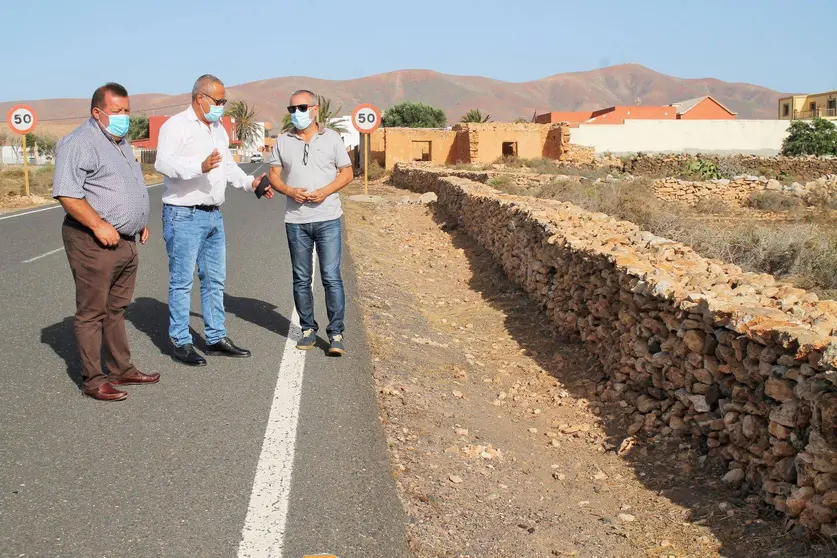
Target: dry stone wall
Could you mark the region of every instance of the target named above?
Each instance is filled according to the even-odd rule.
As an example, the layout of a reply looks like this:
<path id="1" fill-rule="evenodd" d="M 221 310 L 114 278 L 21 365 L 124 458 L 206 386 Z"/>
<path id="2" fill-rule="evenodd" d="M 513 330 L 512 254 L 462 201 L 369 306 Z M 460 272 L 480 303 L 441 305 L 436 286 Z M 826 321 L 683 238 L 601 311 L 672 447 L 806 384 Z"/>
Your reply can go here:
<path id="1" fill-rule="evenodd" d="M 672 154 L 668 155 L 638 155 L 624 161 L 623 165 L 625 171 L 635 175 L 650 176 L 677 176 L 683 174 L 690 163 L 698 159 L 715 163 L 720 170 L 733 169 L 731 174 L 771 175 L 778 176 L 782 174 L 795 177 L 799 180 L 810 181 L 829 174 L 837 174 L 837 158 L 801 157 L 762 157 L 746 155 L 723 156 L 719 155 L 699 155 Z"/>
<path id="2" fill-rule="evenodd" d="M 766 191 L 780 192 L 800 199 L 808 205 L 819 205 L 831 199 L 837 192 L 837 175 L 828 175 L 805 183 L 782 184 L 777 180 L 763 177 L 747 176 L 707 181 L 689 181 L 673 178 L 662 179 L 654 182 L 653 186 L 656 196 L 662 200 L 693 206 L 702 201 L 720 201 L 733 206 L 747 206 L 752 193 Z"/>
<path id="3" fill-rule="evenodd" d="M 703 258 L 688 247 L 657 236 L 603 214 L 590 213 L 568 203 L 506 195 L 477 182 L 449 175 L 448 171 L 397 166 L 391 178 L 395 184 L 419 192 L 436 192 L 439 203 L 475 241 L 487 249 L 512 280 L 537 299 L 553 324 L 563 332 L 579 336 L 598 357 L 609 378 L 598 387 L 601 398 L 626 402 L 633 417 L 629 435 L 641 431 L 681 435 L 711 456 L 724 459 L 730 468 L 723 481 L 732 484 L 745 483 L 760 493 L 765 502 L 812 529 L 830 536 L 837 535 L 837 358 L 837 304 L 764 275 L 743 272 L 739 267 Z"/>

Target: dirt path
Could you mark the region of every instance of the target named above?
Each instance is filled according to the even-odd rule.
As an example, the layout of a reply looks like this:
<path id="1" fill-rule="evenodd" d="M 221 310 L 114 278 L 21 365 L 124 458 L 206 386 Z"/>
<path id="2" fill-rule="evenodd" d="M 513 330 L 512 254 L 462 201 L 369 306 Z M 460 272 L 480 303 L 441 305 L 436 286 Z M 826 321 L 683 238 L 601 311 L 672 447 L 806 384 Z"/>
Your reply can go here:
<path id="1" fill-rule="evenodd" d="M 620 403 L 596 400 L 596 391 L 605 374 L 582 346 L 558 340 L 536 305 L 505 279 L 488 255 L 428 206 L 404 203 L 406 191 L 375 184 L 369 191 L 384 198 L 375 204 L 346 201 L 348 240 L 358 275 L 365 321 L 375 360 L 375 380 L 401 499 L 410 517 L 408 536 L 416 557 L 596 557 L 825 556 L 822 552 L 807 554 L 804 545 L 783 530 L 754 496 L 727 491 L 719 480 L 724 471 L 698 458 L 685 440 L 629 436 Z M 361 191 L 353 184 L 347 194 Z"/>

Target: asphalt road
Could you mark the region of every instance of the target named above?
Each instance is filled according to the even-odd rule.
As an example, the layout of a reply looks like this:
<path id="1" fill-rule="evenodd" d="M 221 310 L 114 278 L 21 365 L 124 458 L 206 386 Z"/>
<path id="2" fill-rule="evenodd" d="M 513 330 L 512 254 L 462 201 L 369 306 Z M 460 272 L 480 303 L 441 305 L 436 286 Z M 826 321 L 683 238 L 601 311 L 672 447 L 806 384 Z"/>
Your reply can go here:
<path id="1" fill-rule="evenodd" d="M 78 390 L 79 366 L 73 339 L 74 290 L 60 235 L 61 208 L 0 219 L 0 323 L 3 352 L 0 369 L 0 556 L 63 557 L 237 557 L 256 475 L 278 381 L 293 308 L 290 267 L 282 217 L 283 199 L 265 200 L 229 187 L 224 210 L 227 239 L 227 325 L 231 339 L 253 351 L 252 359 L 209 358 L 209 367 L 193 369 L 175 364 L 168 355 L 167 261 L 160 223 L 162 186 L 151 187 L 150 243 L 142 248 L 138 285 L 127 319 L 134 360 L 141 371 L 162 373 L 159 385 L 127 387 L 131 395 L 125 402 L 105 403 L 83 398 Z M 343 271 L 347 289 L 347 356 L 329 359 L 321 348 L 306 352 L 292 463 L 270 463 L 291 470 L 284 537 L 266 525 L 272 548 L 284 548 L 283 556 L 297 558 L 306 554 L 333 553 L 343 558 L 406 557 L 405 518 L 396 494 L 372 384 L 370 357 L 355 304 L 355 282 L 350 259 L 344 249 Z M 318 274 L 314 292 L 322 338 L 327 321 Z M 193 327 L 202 346 L 198 280 L 193 289 Z M 268 490 L 257 495 L 270 503 L 283 497 Z M 250 173 L 260 165 L 241 165 Z"/>

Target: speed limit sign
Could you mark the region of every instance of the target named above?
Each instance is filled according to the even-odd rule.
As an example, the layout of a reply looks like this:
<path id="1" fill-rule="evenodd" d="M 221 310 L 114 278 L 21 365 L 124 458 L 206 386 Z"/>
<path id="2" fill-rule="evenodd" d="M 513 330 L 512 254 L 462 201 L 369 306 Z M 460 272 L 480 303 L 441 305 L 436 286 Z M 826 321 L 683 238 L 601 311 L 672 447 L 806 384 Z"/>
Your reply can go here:
<path id="1" fill-rule="evenodd" d="M 31 107 L 24 105 L 16 105 L 9 110 L 7 117 L 7 122 L 12 131 L 18 134 L 23 135 L 27 134 L 33 131 L 37 123 L 37 117 L 34 111 Z"/>
<path id="2" fill-rule="evenodd" d="M 370 104 L 362 104 L 355 108 L 352 117 L 352 121 L 353 125 L 358 132 L 369 134 L 375 131 L 381 124 L 381 114 L 378 108 Z"/>

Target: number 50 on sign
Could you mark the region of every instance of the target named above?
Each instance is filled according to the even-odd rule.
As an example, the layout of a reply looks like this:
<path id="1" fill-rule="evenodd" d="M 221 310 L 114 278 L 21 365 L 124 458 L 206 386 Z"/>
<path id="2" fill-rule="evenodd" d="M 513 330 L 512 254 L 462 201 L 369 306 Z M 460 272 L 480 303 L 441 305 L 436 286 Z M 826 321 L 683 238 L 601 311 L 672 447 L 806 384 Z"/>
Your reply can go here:
<path id="1" fill-rule="evenodd" d="M 24 105 L 16 105 L 10 110 L 7 116 L 7 121 L 12 131 L 20 135 L 24 135 L 33 131 L 37 123 L 37 118 L 33 109 Z"/>

